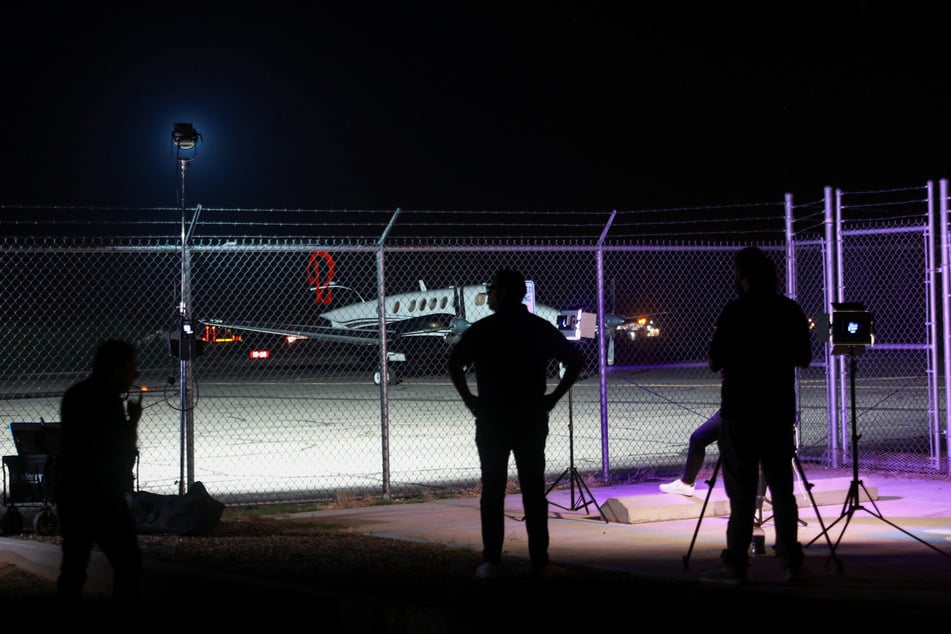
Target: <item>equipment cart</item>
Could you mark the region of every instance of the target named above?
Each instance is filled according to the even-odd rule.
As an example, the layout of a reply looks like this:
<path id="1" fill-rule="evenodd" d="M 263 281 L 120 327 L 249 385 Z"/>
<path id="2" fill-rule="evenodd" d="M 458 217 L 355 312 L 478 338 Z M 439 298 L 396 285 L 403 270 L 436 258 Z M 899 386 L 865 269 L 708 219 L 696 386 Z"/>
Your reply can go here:
<path id="1" fill-rule="evenodd" d="M 18 454 L 2 456 L 3 474 L 3 502 L 5 510 L 0 521 L 0 531 L 4 536 L 22 533 L 24 519 L 20 507 L 29 505 L 41 507 L 32 520 L 35 533 L 42 535 L 56 535 L 59 523 L 54 506 L 53 486 L 55 462 L 61 446 L 61 423 L 35 422 L 13 422 L 9 425 Z"/>

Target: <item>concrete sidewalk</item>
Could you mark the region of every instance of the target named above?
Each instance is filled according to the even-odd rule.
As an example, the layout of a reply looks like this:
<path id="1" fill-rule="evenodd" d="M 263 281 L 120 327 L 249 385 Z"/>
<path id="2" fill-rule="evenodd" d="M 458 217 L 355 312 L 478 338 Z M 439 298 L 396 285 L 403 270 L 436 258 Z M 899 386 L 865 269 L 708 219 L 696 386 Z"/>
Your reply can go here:
<path id="1" fill-rule="evenodd" d="M 806 547 L 809 581 L 793 586 L 783 583 L 780 563 L 770 555 L 773 535 L 767 505 L 764 510 L 767 554 L 753 558 L 748 583 L 741 588 L 715 589 L 746 601 L 787 600 L 859 611 L 874 622 L 876 609 L 885 609 L 887 616 L 946 622 L 951 582 L 951 481 L 940 479 L 877 478 L 860 480 L 860 505 L 846 505 L 851 478 L 813 478 L 811 494 L 801 500 L 801 540 Z M 623 486 L 551 491 L 551 556 L 555 562 L 627 573 L 651 585 L 684 594 L 685 607 L 710 605 L 705 594 L 710 587 L 699 582 L 701 572 L 715 565 L 725 540 L 725 496 L 716 487 L 710 496 L 699 482 L 693 499 L 659 493 L 656 482 Z M 478 497 L 280 515 L 289 522 L 304 518 L 347 530 L 388 538 L 443 544 L 475 551 L 481 550 Z M 198 592 L 209 599 L 235 604 L 299 598 L 302 604 L 339 611 L 341 602 L 359 606 L 364 599 L 236 575 L 201 571 L 188 567 L 149 563 L 145 593 L 159 604 L 175 604 Z M 59 548 L 26 540 L 0 538 L 0 559 L 49 579 L 55 579 L 59 563 Z M 528 558 L 519 495 L 507 496 L 506 558 Z M 111 575 L 107 563 L 96 553 L 91 566 L 87 592 L 107 596 Z"/>
<path id="2" fill-rule="evenodd" d="M 895 478 L 859 479 L 858 504 L 848 503 L 852 478 L 811 478 L 811 499 L 800 482 L 800 539 L 805 546 L 810 579 L 793 587 L 783 582 L 780 562 L 772 555 L 773 532 L 767 504 L 762 515 L 768 553 L 753 558 L 745 591 L 782 594 L 807 599 L 838 600 L 872 606 L 888 605 L 891 614 L 906 610 L 917 615 L 948 618 L 947 607 L 951 602 L 951 484 L 948 480 Z M 659 493 L 656 483 L 551 492 L 551 554 L 553 561 L 628 573 L 638 577 L 683 584 L 685 590 L 696 592 L 702 571 L 716 566 L 725 541 L 727 501 L 718 483 L 707 501 L 707 491 L 699 481 L 694 498 Z M 478 498 L 464 498 L 413 504 L 323 511 L 285 516 L 290 520 L 302 516 L 376 536 L 447 544 L 477 551 L 481 550 Z M 527 546 L 519 495 L 507 496 L 506 556 L 527 558 Z M 625 518 L 636 523 L 605 521 L 605 516 Z"/>
<path id="3" fill-rule="evenodd" d="M 708 497 L 704 483 L 698 482 L 693 498 L 659 493 L 658 483 L 648 482 L 620 486 L 555 490 L 549 493 L 552 558 L 569 563 L 615 568 L 635 573 L 675 574 L 682 579 L 683 560 L 696 534 L 692 558 L 716 557 L 723 546 L 729 501 L 718 483 Z M 865 550 L 866 546 L 918 545 L 924 552 L 951 564 L 951 480 L 892 478 L 881 480 L 859 479 L 858 506 L 845 504 L 850 493 L 851 478 L 833 477 L 810 480 L 811 487 L 797 486 L 801 520 L 800 537 L 811 557 L 846 559 L 855 550 Z M 478 498 L 470 497 L 419 503 L 320 511 L 280 515 L 283 519 L 308 518 L 383 537 L 427 541 L 480 549 Z M 506 499 L 507 521 L 506 552 L 512 556 L 527 557 L 520 496 L 511 493 Z M 641 564 L 613 561 L 627 551 L 649 544 L 651 548 L 636 553 Z M 763 510 L 763 527 L 769 539 L 772 535 L 768 497 Z M 604 550 L 604 558 L 595 554 Z M 681 556 L 670 557 L 679 550 Z"/>

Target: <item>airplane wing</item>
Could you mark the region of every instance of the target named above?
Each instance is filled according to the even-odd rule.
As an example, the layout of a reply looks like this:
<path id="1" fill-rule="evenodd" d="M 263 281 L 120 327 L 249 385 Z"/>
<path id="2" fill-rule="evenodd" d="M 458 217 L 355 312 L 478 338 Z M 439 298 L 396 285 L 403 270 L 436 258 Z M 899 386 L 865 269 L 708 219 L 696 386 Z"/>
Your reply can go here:
<path id="1" fill-rule="evenodd" d="M 303 339 L 313 339 L 331 342 L 346 343 L 361 345 L 378 345 L 380 341 L 379 331 L 345 329 L 321 326 L 310 326 L 287 324 L 257 324 L 237 322 L 232 322 L 216 319 L 199 319 L 198 322 L 204 327 L 212 327 L 218 329 L 230 329 L 236 331 L 270 334 L 283 337 L 293 337 Z"/>
<path id="2" fill-rule="evenodd" d="M 199 319 L 200 324 L 222 329 L 227 329 L 330 342 L 372 346 L 381 344 L 380 330 L 374 327 L 346 328 L 329 326 L 286 324 L 286 325 L 232 322 L 216 319 Z M 451 333 L 450 323 L 454 315 L 448 314 L 433 314 L 423 317 L 400 320 L 389 325 L 387 331 L 388 340 L 422 337 L 439 337 L 444 338 Z"/>

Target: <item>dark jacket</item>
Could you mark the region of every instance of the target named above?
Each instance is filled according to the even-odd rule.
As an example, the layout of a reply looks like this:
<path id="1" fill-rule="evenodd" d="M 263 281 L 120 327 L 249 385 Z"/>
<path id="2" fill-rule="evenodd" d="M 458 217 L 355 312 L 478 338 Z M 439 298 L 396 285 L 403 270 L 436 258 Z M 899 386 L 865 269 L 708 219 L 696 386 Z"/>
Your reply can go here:
<path id="1" fill-rule="evenodd" d="M 522 303 L 500 310 L 473 323 L 463 334 L 451 353 L 451 364 L 475 367 L 479 409 L 475 413 L 477 420 L 498 420 L 547 419 L 548 405 L 545 398 L 550 365 L 554 359 L 569 365 L 577 365 L 579 352 L 551 322 L 529 312 Z"/>
<path id="2" fill-rule="evenodd" d="M 753 419 L 767 415 L 794 422 L 797 409 L 795 367 L 808 368 L 812 358 L 811 338 L 808 320 L 797 302 L 778 293 L 751 291 L 728 303 L 719 316 L 709 350 L 710 369 L 722 372 L 721 410 L 722 416 L 737 419 Z"/>
<path id="3" fill-rule="evenodd" d="M 65 393 L 61 402 L 62 440 L 62 452 L 55 462 L 55 497 L 59 500 L 86 500 L 92 502 L 98 496 L 124 496 L 133 490 L 133 468 L 137 453 L 137 441 L 136 426 L 128 419 L 122 398 L 107 386 L 91 377 L 72 385 Z"/>

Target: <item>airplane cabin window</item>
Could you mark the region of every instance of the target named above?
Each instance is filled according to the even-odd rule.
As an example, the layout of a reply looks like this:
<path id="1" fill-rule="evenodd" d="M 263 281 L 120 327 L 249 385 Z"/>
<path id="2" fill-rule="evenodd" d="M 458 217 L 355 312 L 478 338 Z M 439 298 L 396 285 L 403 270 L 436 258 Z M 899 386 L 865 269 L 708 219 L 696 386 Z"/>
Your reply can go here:
<path id="1" fill-rule="evenodd" d="M 440 301 L 439 305 L 441 309 L 445 309 L 448 303 L 448 297 L 444 296 L 440 299 Z"/>
<path id="2" fill-rule="evenodd" d="M 398 314 L 400 310 L 400 303 L 401 302 L 397 301 L 393 303 L 393 312 L 394 314 Z"/>
<path id="3" fill-rule="evenodd" d="M 437 299 L 435 297 L 431 297 L 429 301 L 429 309 L 435 309 L 437 303 Z"/>
<path id="4" fill-rule="evenodd" d="M 484 292 L 477 292 L 475 299 L 475 306 L 481 306 L 485 304 L 487 299 L 487 294 Z"/>
<path id="5" fill-rule="evenodd" d="M 416 308 L 416 303 L 417 303 L 415 299 L 414 299 L 410 301 L 408 308 L 408 312 L 414 312 Z"/>

